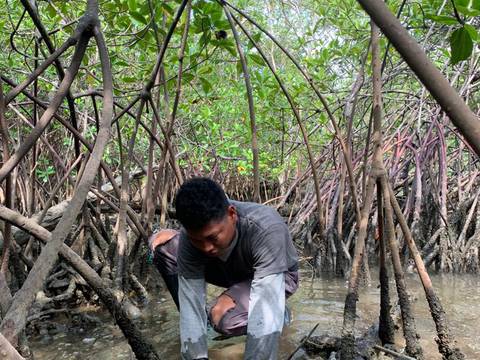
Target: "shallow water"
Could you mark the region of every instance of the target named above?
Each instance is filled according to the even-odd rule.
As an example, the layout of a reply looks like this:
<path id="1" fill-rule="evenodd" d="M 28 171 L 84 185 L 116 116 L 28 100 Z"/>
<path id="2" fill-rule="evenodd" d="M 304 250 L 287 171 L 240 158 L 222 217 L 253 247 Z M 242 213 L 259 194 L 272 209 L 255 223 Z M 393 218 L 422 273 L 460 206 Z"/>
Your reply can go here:
<path id="1" fill-rule="evenodd" d="M 309 272 L 303 272 L 299 289 L 288 301 L 293 317 L 291 325 L 284 330 L 280 347 L 281 359 L 286 358 L 296 347 L 302 338 L 318 323 L 320 324 L 314 335 L 324 334 L 339 335 L 342 327 L 344 302 L 347 288 L 345 280 L 324 277 L 311 280 Z M 99 312 L 94 314 L 102 319 L 102 325 L 81 333 L 67 330 L 55 335 L 50 339 L 38 337 L 29 340 L 36 359 L 50 360 L 63 359 L 93 359 L 98 360 L 134 358 L 119 329 L 114 326 L 107 313 Z M 468 359 L 480 359 L 480 334 L 479 330 L 480 314 L 480 277 L 467 275 L 433 275 L 432 281 L 445 309 L 451 330 L 457 341 L 458 345 Z M 144 310 L 139 322 L 146 335 L 151 340 L 162 359 L 178 359 L 179 340 L 178 329 L 178 313 L 168 294 L 158 294 Z M 421 342 L 427 359 L 441 359 L 434 340 L 435 330 L 418 276 L 408 274 L 407 279 L 410 294 L 415 299 L 413 307 Z M 379 309 L 379 295 L 378 280 L 373 277 L 372 286 L 361 289 L 358 307 L 356 332 L 358 336 L 377 320 Z M 244 337 L 220 341 L 210 340 L 210 359 L 242 359 Z M 302 352 L 297 352 L 297 358 L 302 357 Z M 209 339 L 217 335 L 212 331 Z"/>

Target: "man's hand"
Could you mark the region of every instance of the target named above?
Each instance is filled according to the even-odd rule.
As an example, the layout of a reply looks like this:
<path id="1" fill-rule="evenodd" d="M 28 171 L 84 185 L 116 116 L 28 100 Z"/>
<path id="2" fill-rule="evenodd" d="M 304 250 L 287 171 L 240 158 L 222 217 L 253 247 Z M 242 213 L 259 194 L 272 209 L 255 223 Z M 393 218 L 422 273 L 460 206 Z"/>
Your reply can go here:
<path id="1" fill-rule="evenodd" d="M 163 229 L 165 230 L 160 230 L 159 232 L 152 234 L 148 240 L 150 250 L 153 252 L 157 246 L 165 244 L 167 242 L 174 237 L 178 233 L 176 230 L 168 229 Z"/>

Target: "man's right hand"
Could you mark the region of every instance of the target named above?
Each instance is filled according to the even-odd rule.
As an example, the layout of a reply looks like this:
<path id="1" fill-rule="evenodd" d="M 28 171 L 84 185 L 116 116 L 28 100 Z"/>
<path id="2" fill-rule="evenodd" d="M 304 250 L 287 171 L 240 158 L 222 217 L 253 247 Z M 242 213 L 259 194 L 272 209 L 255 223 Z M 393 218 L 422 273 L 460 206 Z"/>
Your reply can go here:
<path id="1" fill-rule="evenodd" d="M 169 241 L 171 239 L 176 235 L 179 233 L 175 230 L 171 229 L 163 229 L 165 230 L 160 230 L 159 232 L 152 234 L 148 240 L 150 250 L 153 252 L 157 246 L 162 245 Z"/>

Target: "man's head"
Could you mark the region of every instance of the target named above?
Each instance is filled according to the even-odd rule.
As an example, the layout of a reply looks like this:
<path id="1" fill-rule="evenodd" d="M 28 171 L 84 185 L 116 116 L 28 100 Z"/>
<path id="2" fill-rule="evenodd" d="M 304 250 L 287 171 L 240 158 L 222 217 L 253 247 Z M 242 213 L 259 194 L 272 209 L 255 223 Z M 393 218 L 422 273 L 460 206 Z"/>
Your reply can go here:
<path id="1" fill-rule="evenodd" d="M 212 180 L 207 178 L 194 178 L 183 183 L 177 193 L 175 201 L 176 213 L 177 218 L 184 227 L 193 245 L 200 250 L 210 256 L 221 256 L 233 239 L 235 234 L 237 218 L 237 213 L 235 207 L 229 203 L 224 192 L 218 184 Z"/>

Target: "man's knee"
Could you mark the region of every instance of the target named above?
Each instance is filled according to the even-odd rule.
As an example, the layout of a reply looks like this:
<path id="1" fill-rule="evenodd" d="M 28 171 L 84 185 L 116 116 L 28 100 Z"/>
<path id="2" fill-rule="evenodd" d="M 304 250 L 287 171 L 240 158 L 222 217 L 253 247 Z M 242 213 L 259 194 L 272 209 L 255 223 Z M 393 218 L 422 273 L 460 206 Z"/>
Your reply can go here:
<path id="1" fill-rule="evenodd" d="M 164 229 L 151 235 L 148 240 L 149 247 L 153 252 L 157 246 L 163 245 L 165 244 L 177 235 L 178 235 L 178 231 L 171 229 Z"/>
<path id="2" fill-rule="evenodd" d="M 216 327 L 218 327 L 222 319 L 229 310 L 235 308 L 235 303 L 231 297 L 227 295 L 223 294 L 217 299 L 216 304 L 211 308 L 210 313 L 210 317 L 212 324 Z"/>
<path id="3" fill-rule="evenodd" d="M 177 263 L 178 241 L 178 234 L 162 244 L 155 245 L 157 246 L 154 249 L 154 256 L 153 261 L 157 268 L 162 274 L 171 275 L 177 274 Z"/>
<path id="4" fill-rule="evenodd" d="M 235 301 L 228 295 L 222 294 L 217 300 L 216 304 L 211 308 L 209 313 L 210 321 L 215 330 L 220 333 L 226 335 L 233 335 L 231 336 L 244 335 L 246 332 L 248 314 L 244 311 L 235 311 L 237 310 Z"/>

